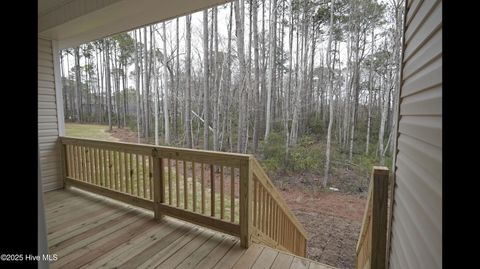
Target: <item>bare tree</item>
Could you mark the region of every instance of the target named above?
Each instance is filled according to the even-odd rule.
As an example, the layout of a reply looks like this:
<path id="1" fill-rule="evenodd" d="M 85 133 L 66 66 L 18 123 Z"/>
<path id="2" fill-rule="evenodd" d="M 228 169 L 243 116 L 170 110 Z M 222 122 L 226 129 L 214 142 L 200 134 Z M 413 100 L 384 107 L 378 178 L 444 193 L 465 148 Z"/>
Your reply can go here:
<path id="1" fill-rule="evenodd" d="M 185 119 L 185 133 L 186 145 L 188 148 L 192 148 L 192 138 L 191 113 L 191 15 L 187 15 L 186 18 L 186 59 L 185 57 L 186 63 L 186 72 L 185 103 L 185 113 L 184 111 Z"/>
<path id="2" fill-rule="evenodd" d="M 333 26 L 334 8 L 335 0 L 331 0 L 330 7 L 330 18 L 329 33 L 327 49 L 327 60 L 329 87 L 328 85 L 327 95 L 329 99 L 329 120 L 327 134 L 326 157 L 324 178 L 323 181 L 323 187 L 326 187 L 329 177 L 330 160 L 331 142 L 331 132 L 333 120 L 333 73 L 331 57 L 331 47 L 333 31 Z"/>

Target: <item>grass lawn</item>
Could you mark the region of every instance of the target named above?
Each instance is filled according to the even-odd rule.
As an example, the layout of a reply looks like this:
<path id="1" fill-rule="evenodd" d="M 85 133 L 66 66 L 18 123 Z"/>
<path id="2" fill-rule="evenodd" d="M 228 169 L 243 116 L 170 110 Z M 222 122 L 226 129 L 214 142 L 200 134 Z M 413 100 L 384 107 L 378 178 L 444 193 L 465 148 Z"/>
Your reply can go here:
<path id="1" fill-rule="evenodd" d="M 109 133 L 107 131 L 109 126 L 105 125 L 85 124 L 69 123 L 65 123 L 65 132 L 66 136 L 69 136 L 83 138 L 87 138 L 103 140 L 115 141 L 119 141 L 119 139 L 115 138 Z"/>

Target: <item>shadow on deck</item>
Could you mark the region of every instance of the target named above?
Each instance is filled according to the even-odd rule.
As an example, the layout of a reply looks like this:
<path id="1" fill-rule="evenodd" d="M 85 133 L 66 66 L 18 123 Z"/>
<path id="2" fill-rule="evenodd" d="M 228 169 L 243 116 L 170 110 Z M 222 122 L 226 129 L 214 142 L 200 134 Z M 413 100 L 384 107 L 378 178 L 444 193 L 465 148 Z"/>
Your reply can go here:
<path id="1" fill-rule="evenodd" d="M 307 259 L 255 243 L 248 249 L 241 248 L 239 238 L 165 216 L 161 221 L 154 220 L 152 212 L 104 197 L 72 188 L 71 190 L 58 190 L 45 193 L 44 203 L 47 222 L 48 243 L 50 254 L 58 254 L 58 260 L 51 263 L 50 268 L 243 268 L 334 268 Z"/>

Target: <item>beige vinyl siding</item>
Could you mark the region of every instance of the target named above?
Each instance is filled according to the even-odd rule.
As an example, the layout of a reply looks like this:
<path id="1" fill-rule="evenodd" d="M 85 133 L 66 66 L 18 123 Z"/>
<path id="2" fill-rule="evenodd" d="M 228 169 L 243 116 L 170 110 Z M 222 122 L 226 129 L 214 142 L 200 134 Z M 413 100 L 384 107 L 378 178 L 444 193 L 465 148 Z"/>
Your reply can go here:
<path id="1" fill-rule="evenodd" d="M 404 52 L 402 66 L 402 85 L 400 95 L 400 101 L 395 179 L 395 183 L 389 264 L 391 269 L 420 268 L 442 268 L 442 262 L 442 99 L 442 1 L 428 0 L 415 0 L 407 2 L 404 38 Z"/>
<path id="2" fill-rule="evenodd" d="M 38 38 L 38 133 L 40 160 L 40 165 L 42 180 L 42 185 L 44 192 L 62 187 L 60 159 L 58 135 L 59 133 L 58 129 L 57 108 L 55 85 L 52 42 L 49 40 Z"/>

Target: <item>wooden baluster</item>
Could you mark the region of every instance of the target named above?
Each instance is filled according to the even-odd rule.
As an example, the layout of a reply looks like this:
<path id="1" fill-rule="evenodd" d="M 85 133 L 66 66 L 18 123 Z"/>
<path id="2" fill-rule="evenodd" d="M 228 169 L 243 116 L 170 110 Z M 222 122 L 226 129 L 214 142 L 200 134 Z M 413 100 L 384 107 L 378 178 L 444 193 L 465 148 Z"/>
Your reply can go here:
<path id="1" fill-rule="evenodd" d="M 99 148 L 98 151 L 98 169 L 99 177 L 102 183 L 101 184 L 102 186 L 107 187 L 107 185 L 105 181 L 103 167 L 104 161 L 102 153 L 103 153 L 103 149 Z"/>
<path id="2" fill-rule="evenodd" d="M 84 147 L 85 164 L 85 173 L 86 181 L 90 183 L 91 183 L 89 171 L 89 158 L 90 160 L 89 153 L 89 149 L 88 147 Z"/>
<path id="3" fill-rule="evenodd" d="M 176 192 L 176 206 L 179 207 L 180 207 L 180 200 L 179 179 L 179 174 L 178 159 L 175 159 L 175 174 Z"/>
<path id="4" fill-rule="evenodd" d="M 70 146 L 71 154 L 71 159 L 72 169 L 70 177 L 73 178 L 77 179 L 76 174 L 77 169 L 76 162 L 76 156 L 77 158 L 75 151 L 75 146 L 73 145 Z"/>
<path id="5" fill-rule="evenodd" d="M 154 213 L 154 219 L 160 219 L 161 217 L 159 205 L 164 202 L 163 187 L 162 187 L 164 182 L 163 177 L 164 179 L 163 173 L 164 175 L 163 166 L 163 158 L 158 158 L 158 154 L 156 148 L 152 152 L 154 156 L 149 159 L 149 165 L 153 171 L 153 186 L 150 186 L 151 194 L 153 191 Z"/>
<path id="6" fill-rule="evenodd" d="M 272 209 L 273 214 L 272 223 L 272 240 L 273 238 L 276 242 L 276 221 L 277 213 L 277 209 L 275 201 L 274 201 Z"/>
<path id="7" fill-rule="evenodd" d="M 62 144 L 62 146 L 64 149 L 65 158 L 64 160 L 66 168 L 66 170 L 64 174 L 65 177 L 71 177 L 71 171 L 72 169 L 71 162 L 70 145 Z"/>
<path id="8" fill-rule="evenodd" d="M 124 154 L 124 160 L 125 178 L 126 184 L 128 187 L 127 192 L 131 194 L 133 194 L 132 191 L 132 181 L 130 175 L 130 171 L 129 164 L 130 154 L 126 152 Z"/>
<path id="9" fill-rule="evenodd" d="M 115 180 L 117 188 L 117 190 L 122 191 L 122 187 L 123 185 L 121 179 L 121 166 L 120 153 L 119 151 L 115 151 Z"/>
<path id="10" fill-rule="evenodd" d="M 113 191 L 116 187 L 115 181 L 114 168 L 114 161 L 113 152 L 114 151 L 110 150 L 108 152 L 108 158 L 109 164 L 108 169 L 109 179 L 111 184 L 111 188 Z"/>
<path id="11" fill-rule="evenodd" d="M 101 175 L 101 166 L 102 162 L 101 157 L 101 149 L 99 148 L 97 148 L 96 153 L 97 175 L 99 181 L 101 186 L 105 186 L 105 184 Z"/>
<path id="12" fill-rule="evenodd" d="M 262 186 L 259 181 L 258 187 L 259 199 L 258 204 L 259 202 L 258 215 L 258 226 L 257 226 L 260 231 L 263 231 L 263 226 L 262 228 L 263 220 L 263 193 Z"/>
<path id="13" fill-rule="evenodd" d="M 82 147 L 83 163 L 82 172 L 83 170 L 83 177 L 85 181 L 85 182 L 89 182 L 88 180 L 87 159 L 87 149 L 86 147 Z"/>
<path id="14" fill-rule="evenodd" d="M 143 198 L 147 199 L 146 186 L 146 160 L 145 155 L 142 154 L 141 156 L 142 168 L 142 172 L 141 174 L 143 186 Z"/>
<path id="15" fill-rule="evenodd" d="M 101 160 L 102 158 L 101 166 L 102 176 L 104 183 L 104 185 L 108 188 L 110 188 L 111 187 L 107 178 L 107 164 L 106 153 L 106 149 L 102 149 L 101 152 Z"/>
<path id="16" fill-rule="evenodd" d="M 81 162 L 79 146 L 75 146 L 75 150 L 76 172 L 76 179 L 81 180 Z"/>
<path id="17" fill-rule="evenodd" d="M 210 166 L 210 177 L 211 195 L 211 216 L 214 217 L 215 217 L 215 181 L 214 166 L 212 163 Z"/>
<path id="18" fill-rule="evenodd" d="M 197 200 L 196 193 L 196 185 L 195 168 L 195 163 L 196 162 L 192 161 L 192 166 L 191 164 L 192 170 L 192 194 L 193 192 L 192 200 L 192 204 L 193 212 L 196 212 L 196 198 Z"/>
<path id="19" fill-rule="evenodd" d="M 88 175 L 90 183 L 96 185 L 95 182 L 95 178 L 93 176 L 93 160 L 92 156 L 93 148 L 89 147 L 88 148 L 87 155 L 88 159 L 87 164 L 88 162 Z"/>
<path id="20" fill-rule="evenodd" d="M 95 176 L 97 179 L 98 185 L 103 186 L 103 184 L 101 180 L 100 174 L 100 170 L 99 161 L 100 161 L 99 154 L 99 148 L 95 148 L 94 152 L 94 156 L 95 162 L 94 161 L 95 169 Z"/>
<path id="21" fill-rule="evenodd" d="M 126 192 L 126 182 L 124 178 L 125 171 L 124 168 L 124 156 L 123 152 L 119 151 L 119 179 L 121 183 L 121 190 L 122 192 Z"/>
<path id="22" fill-rule="evenodd" d="M 265 187 L 262 186 L 263 198 L 262 219 L 262 230 L 266 235 L 267 231 L 267 227 L 266 229 L 267 223 L 267 217 L 268 219 L 267 212 L 267 192 L 265 188 Z"/>
<path id="23" fill-rule="evenodd" d="M 150 156 L 148 159 L 149 160 L 148 164 L 149 168 L 149 199 L 153 200 L 153 181 L 153 157 Z"/>
<path id="24" fill-rule="evenodd" d="M 205 185 L 204 172 L 205 170 L 204 163 L 201 163 L 201 210 L 202 214 L 205 214 Z"/>
<path id="25" fill-rule="evenodd" d="M 169 196 L 169 205 L 172 205 L 172 181 L 171 164 L 171 159 L 168 159 L 168 180 Z"/>
<path id="26" fill-rule="evenodd" d="M 271 197 L 267 191 L 266 213 L 266 232 L 267 236 L 271 237 Z"/>
<path id="27" fill-rule="evenodd" d="M 234 167 L 231 167 L 230 175 L 231 181 L 231 202 L 230 200 L 231 206 L 231 222 L 235 222 L 235 178 Z"/>
<path id="28" fill-rule="evenodd" d="M 87 173 L 86 174 L 87 167 L 86 162 L 87 158 L 86 153 L 86 148 L 83 146 L 81 146 L 81 158 L 82 164 L 81 162 L 82 168 L 82 180 L 85 180 L 83 181 L 88 182 Z"/>
<path id="29" fill-rule="evenodd" d="M 112 150 L 111 153 L 111 165 L 112 163 L 111 172 L 112 180 L 114 188 L 114 190 L 118 190 L 119 189 L 117 179 L 118 179 L 117 160 L 117 152 L 114 150 Z"/>
<path id="30" fill-rule="evenodd" d="M 99 165 L 99 149 L 97 148 L 95 148 L 93 154 L 94 152 L 94 166 L 96 181 L 97 181 L 97 185 L 103 186 L 103 182 L 101 181 Z"/>
<path id="31" fill-rule="evenodd" d="M 123 175 L 124 173 L 123 179 L 125 183 L 125 193 L 127 193 L 131 194 L 130 192 L 131 182 L 129 182 L 128 177 L 129 172 L 128 171 L 128 154 L 127 152 L 123 152 L 123 163 L 122 161 L 123 167 Z"/>
<path id="32" fill-rule="evenodd" d="M 111 185 L 111 189 L 114 190 L 116 186 L 115 182 L 114 167 L 114 161 L 113 152 L 112 150 L 108 150 L 108 172 L 109 180 Z"/>
<path id="33" fill-rule="evenodd" d="M 112 189 L 112 186 L 110 178 L 109 169 L 110 162 L 109 157 L 109 150 L 105 149 L 103 153 L 104 157 L 104 169 L 105 179 L 108 183 L 109 190 L 110 189 Z"/>
<path id="34" fill-rule="evenodd" d="M 257 220 L 258 220 L 257 213 L 257 187 L 258 189 L 257 183 L 257 179 L 255 175 L 254 174 L 253 181 L 254 179 L 253 188 L 253 226 L 258 227 Z"/>
<path id="35" fill-rule="evenodd" d="M 220 167 L 220 217 L 223 221 L 224 217 L 224 168 L 222 164 Z"/>
<path id="36" fill-rule="evenodd" d="M 139 173 L 139 154 L 135 154 L 135 172 L 136 176 L 135 178 L 137 186 L 137 193 L 138 197 L 145 197 L 141 195 L 140 189 L 141 190 L 140 186 L 141 186 L 140 182 Z"/>
<path id="37" fill-rule="evenodd" d="M 183 190 L 184 194 L 184 209 L 188 209 L 188 182 L 187 167 L 187 163 L 184 159 L 183 162 L 183 170 L 184 188 Z"/>
<path id="38" fill-rule="evenodd" d="M 81 160 L 82 170 L 81 168 L 82 174 L 82 180 L 86 182 L 88 182 L 86 171 L 86 160 L 85 147 L 81 146 Z"/>

